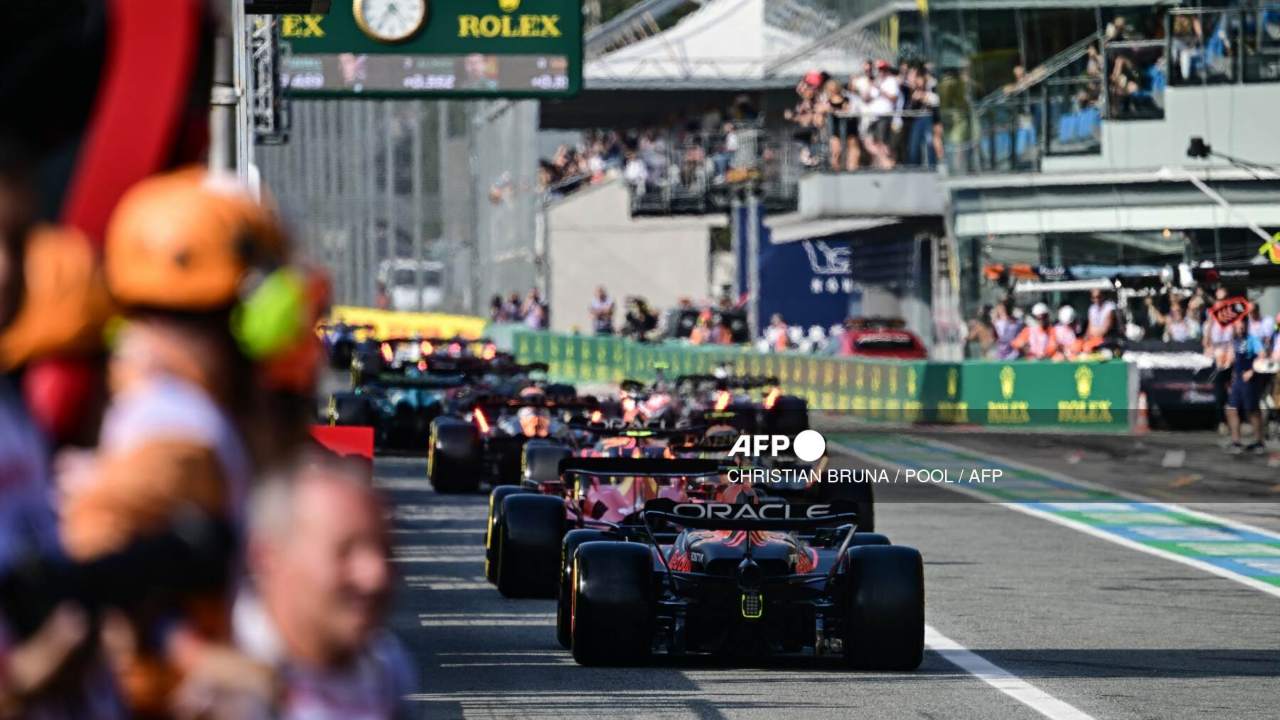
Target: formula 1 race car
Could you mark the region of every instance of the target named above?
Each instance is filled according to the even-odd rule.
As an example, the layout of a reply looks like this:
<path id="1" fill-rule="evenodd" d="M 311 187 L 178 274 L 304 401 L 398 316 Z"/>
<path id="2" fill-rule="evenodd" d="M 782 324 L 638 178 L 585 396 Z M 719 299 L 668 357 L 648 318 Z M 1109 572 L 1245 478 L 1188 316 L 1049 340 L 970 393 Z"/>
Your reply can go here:
<path id="1" fill-rule="evenodd" d="M 544 393 L 553 391 L 560 397 L 575 394 L 570 385 L 547 385 L 536 374 L 545 372 L 546 366 L 540 363 L 520 364 L 503 357 L 488 359 L 470 356 L 454 357 L 433 355 L 409 367 L 397 367 L 372 376 L 365 374 L 353 389 L 331 393 L 328 405 L 322 412 L 322 422 L 332 425 L 368 425 L 374 428 L 376 445 L 379 450 L 423 454 L 429 453 L 430 424 L 436 417 L 465 414 L 480 399 L 514 395 L 526 387 L 538 385 Z"/>
<path id="2" fill-rule="evenodd" d="M 564 588 L 559 599 L 559 640 L 570 647 L 576 661 L 585 665 L 628 665 L 645 661 L 656 649 L 670 654 L 703 653 L 755 656 L 809 651 L 817 655 L 841 655 L 853 668 L 886 671 L 913 670 L 921 664 L 924 640 L 924 586 L 921 554 L 913 548 L 891 545 L 883 534 L 858 532 L 858 516 L 839 505 L 803 505 L 776 503 L 694 503 L 655 499 L 638 514 L 638 523 L 569 531 L 564 540 Z"/>
<path id="3" fill-rule="evenodd" d="M 372 379 L 350 391 L 342 391 L 331 394 L 323 419 L 330 425 L 366 425 L 374 427 L 375 448 L 383 451 L 424 452 L 431 421 L 449 410 L 451 395 L 465 385 L 465 376 L 456 373 L 406 374 L 387 373 Z"/>
<path id="4" fill-rule="evenodd" d="M 349 324 L 342 322 L 331 324 L 322 324 L 317 327 L 331 368 L 337 370 L 349 370 L 357 345 L 369 337 L 374 330 L 373 326 L 365 324 Z"/>
<path id="5" fill-rule="evenodd" d="M 500 485 L 491 492 L 486 540 L 486 575 L 505 597 L 557 597 L 563 536 L 572 528 L 609 527 L 630 521 L 648 501 L 660 497 L 683 501 L 717 495 L 717 489 L 741 490 L 724 487 L 718 461 L 659 457 L 578 457 L 561 447 L 555 480 L 525 481 L 520 485 Z"/>
<path id="6" fill-rule="evenodd" d="M 459 413 L 438 417 L 431 423 L 428 441 L 428 478 L 433 488 L 440 493 L 471 492 L 478 490 L 482 479 L 487 479 L 493 484 L 515 482 L 520 472 L 526 443 L 571 444 L 572 421 L 597 410 L 599 404 L 593 397 L 576 398 L 548 394 L 548 387 L 530 386 L 520 392 L 533 391 L 521 397 L 509 398 L 478 394 L 468 399 L 467 409 Z"/>
<path id="7" fill-rule="evenodd" d="M 677 376 L 675 383 L 675 393 L 683 399 L 683 417 L 692 423 L 710 425 L 730 425 L 741 432 L 751 434 L 757 433 L 793 435 L 809 427 L 807 400 L 803 398 L 782 393 L 779 379 L 772 376 L 755 376 L 703 374 Z"/>
<path id="8" fill-rule="evenodd" d="M 782 393 L 777 377 L 699 374 L 677 376 L 672 383 L 661 376 L 651 384 L 629 379 L 620 382 L 620 414 L 625 421 L 660 422 L 685 422 L 698 425 L 717 426 L 730 426 L 743 433 L 795 434 L 809 427 L 807 401 L 800 397 Z"/>
<path id="9" fill-rule="evenodd" d="M 368 336 L 352 345 L 349 365 L 352 387 L 360 386 L 367 379 L 390 373 L 403 372 L 413 369 L 424 371 L 438 362 L 471 363 L 467 366 L 473 369 L 490 364 L 515 364 L 511 354 L 499 352 L 491 341 L 487 339 L 401 337 L 397 338 L 376 338 Z"/>

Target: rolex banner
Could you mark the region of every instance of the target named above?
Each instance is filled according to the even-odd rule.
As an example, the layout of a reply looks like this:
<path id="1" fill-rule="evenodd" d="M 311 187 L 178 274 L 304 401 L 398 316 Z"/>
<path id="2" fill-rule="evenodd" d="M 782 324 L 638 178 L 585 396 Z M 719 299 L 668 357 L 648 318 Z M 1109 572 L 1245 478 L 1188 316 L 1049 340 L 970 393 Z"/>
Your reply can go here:
<path id="1" fill-rule="evenodd" d="M 548 362 L 551 377 L 579 383 L 615 383 L 627 378 L 649 383 L 661 372 L 670 380 L 679 375 L 712 373 L 719 366 L 734 373 L 777 377 L 784 392 L 804 397 L 812 409 L 848 414 L 851 418 L 873 422 L 966 424 L 1008 428 L 1031 427 L 1123 432 L 1131 426 L 1138 379 L 1133 367 L 1120 361 L 1082 363 L 966 361 L 962 362 L 880 361 L 789 353 L 761 353 L 741 348 L 636 343 L 617 338 L 519 331 L 513 333 L 513 348 L 519 360 Z"/>

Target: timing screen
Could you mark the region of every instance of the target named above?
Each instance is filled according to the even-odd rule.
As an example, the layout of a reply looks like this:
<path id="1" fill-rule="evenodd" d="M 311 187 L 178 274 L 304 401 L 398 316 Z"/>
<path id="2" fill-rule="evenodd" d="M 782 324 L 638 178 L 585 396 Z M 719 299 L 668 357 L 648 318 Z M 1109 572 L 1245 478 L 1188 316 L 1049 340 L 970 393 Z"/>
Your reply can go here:
<path id="1" fill-rule="evenodd" d="M 283 84 L 293 93 L 353 92 L 408 93 L 438 92 L 452 94 L 541 93 L 555 93 L 569 91 L 568 59 L 561 55 L 500 55 L 472 54 L 456 56 L 414 56 L 385 54 L 377 55 L 343 53 L 328 55 L 295 55 L 284 60 Z"/>

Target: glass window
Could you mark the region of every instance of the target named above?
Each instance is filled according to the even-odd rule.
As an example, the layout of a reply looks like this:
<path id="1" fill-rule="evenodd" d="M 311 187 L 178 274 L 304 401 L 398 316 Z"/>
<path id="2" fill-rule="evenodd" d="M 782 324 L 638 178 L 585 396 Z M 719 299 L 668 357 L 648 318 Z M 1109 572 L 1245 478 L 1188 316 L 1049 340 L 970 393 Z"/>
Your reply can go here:
<path id="1" fill-rule="evenodd" d="M 1280 5 L 1244 11 L 1242 32 L 1243 72 L 1245 82 L 1269 82 L 1280 81 Z"/>
<path id="2" fill-rule="evenodd" d="M 1113 119 L 1158 119 L 1164 117 L 1164 90 L 1168 83 L 1168 76 L 1165 58 L 1165 43 L 1160 40 L 1109 42 L 1106 47 L 1107 58 L 1108 116 Z"/>
<path id="3" fill-rule="evenodd" d="M 1216 10 L 1178 10 L 1170 13 L 1169 25 L 1170 85 L 1216 84 L 1233 82 L 1237 77 L 1237 44 L 1240 33 L 1239 17 L 1235 12 Z"/>

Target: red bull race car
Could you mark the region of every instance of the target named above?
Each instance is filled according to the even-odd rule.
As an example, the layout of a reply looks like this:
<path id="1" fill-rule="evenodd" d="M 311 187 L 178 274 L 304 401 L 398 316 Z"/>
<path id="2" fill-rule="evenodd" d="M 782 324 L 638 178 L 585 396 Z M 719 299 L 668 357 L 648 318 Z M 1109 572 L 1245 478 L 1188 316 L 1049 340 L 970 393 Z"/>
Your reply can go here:
<path id="1" fill-rule="evenodd" d="M 859 531 L 857 514 L 840 504 L 791 505 L 744 494 L 737 502 L 677 502 L 665 497 L 652 500 L 628 523 L 571 530 L 564 538 L 563 585 L 559 598 L 558 638 L 583 665 L 627 665 L 645 662 L 653 653 L 758 656 L 795 653 L 842 657 L 852 668 L 885 671 L 913 670 L 921 664 L 924 641 L 924 591 L 921 553 L 912 548 L 892 545 L 884 535 Z"/>

